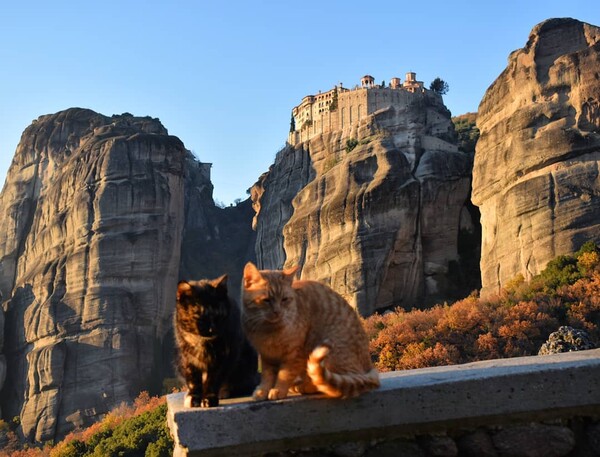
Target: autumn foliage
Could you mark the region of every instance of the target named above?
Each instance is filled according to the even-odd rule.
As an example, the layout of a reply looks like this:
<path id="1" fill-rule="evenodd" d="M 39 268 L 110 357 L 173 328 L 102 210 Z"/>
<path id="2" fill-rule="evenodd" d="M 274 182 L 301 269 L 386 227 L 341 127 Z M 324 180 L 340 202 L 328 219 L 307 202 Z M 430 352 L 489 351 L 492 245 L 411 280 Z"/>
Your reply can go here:
<path id="1" fill-rule="evenodd" d="M 574 256 L 560 256 L 550 262 L 542 272 L 526 283 L 521 275 L 509 282 L 498 296 L 482 299 L 475 293 L 451 305 L 437 305 L 430 309 L 406 311 L 401 309 L 365 319 L 364 324 L 370 339 L 370 350 L 376 366 L 380 371 L 400 370 L 463 363 L 480 360 L 530 355 L 535 355 L 551 333 L 564 324 L 585 330 L 597 344 L 600 340 L 600 249 L 593 243 L 586 243 Z M 102 420 L 86 429 L 74 431 L 58 444 L 23 449 L 13 430 L 18 423 L 10 424 L 0 420 L 0 436 L 5 437 L 0 457 L 60 457 L 118 455 L 141 455 L 158 457 L 171 455 L 173 444 L 166 425 L 166 410 L 165 397 L 150 397 L 147 392 L 142 392 L 132 405 L 122 404 L 106 415 Z"/>
<path id="2" fill-rule="evenodd" d="M 16 439 L 0 451 L 0 456 L 15 457 L 40 457 L 44 456 L 57 457 L 124 455 L 138 455 L 152 457 L 166 457 L 172 454 L 173 443 L 166 425 L 166 397 L 151 397 L 145 390 L 135 400 L 132 405 L 123 403 L 112 410 L 100 421 L 83 430 L 77 430 L 69 434 L 60 442 L 54 446 L 50 442 L 43 447 L 25 445 L 23 450 Z"/>
<path id="3" fill-rule="evenodd" d="M 594 341 L 600 341 L 600 251 L 594 243 L 586 243 L 574 256 L 561 256 L 548 263 L 547 267 L 527 284 L 521 276 L 511 281 L 498 296 L 482 299 L 474 294 L 451 305 L 439 305 L 427 310 L 413 310 L 408 312 L 401 309 L 381 315 L 374 315 L 364 321 L 370 340 L 370 349 L 377 368 L 382 371 L 398 370 L 463 363 L 480 360 L 530 355 L 535 355 L 548 336 L 563 324 L 586 330 Z"/>

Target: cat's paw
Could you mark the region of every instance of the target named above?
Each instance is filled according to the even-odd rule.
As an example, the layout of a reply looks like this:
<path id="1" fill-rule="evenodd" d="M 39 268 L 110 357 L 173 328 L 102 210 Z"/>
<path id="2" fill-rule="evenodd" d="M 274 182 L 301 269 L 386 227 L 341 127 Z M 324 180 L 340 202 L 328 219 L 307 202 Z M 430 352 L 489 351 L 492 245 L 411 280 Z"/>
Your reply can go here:
<path id="1" fill-rule="evenodd" d="M 288 390 L 286 389 L 273 388 L 269 391 L 268 395 L 268 399 L 271 400 L 277 400 L 286 398 Z"/>
<path id="2" fill-rule="evenodd" d="M 186 394 L 184 398 L 184 407 L 187 408 L 197 407 L 201 406 L 201 401 L 200 397 L 188 394 Z"/>
<path id="3" fill-rule="evenodd" d="M 219 405 L 219 401 L 218 397 L 214 396 L 209 396 L 206 398 L 202 398 L 200 406 L 203 408 L 217 407 Z"/>
<path id="4" fill-rule="evenodd" d="M 254 391 L 252 396 L 255 401 L 263 401 L 267 399 L 268 397 L 268 391 L 262 387 L 258 386 Z"/>

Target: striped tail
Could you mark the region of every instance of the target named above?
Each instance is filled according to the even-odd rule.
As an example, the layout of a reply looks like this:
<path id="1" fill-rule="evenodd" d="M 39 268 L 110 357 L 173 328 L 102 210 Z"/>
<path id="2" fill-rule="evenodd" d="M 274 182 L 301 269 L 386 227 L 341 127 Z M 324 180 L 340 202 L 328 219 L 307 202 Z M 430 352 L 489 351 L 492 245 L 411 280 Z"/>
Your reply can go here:
<path id="1" fill-rule="evenodd" d="M 307 372 L 316 388 L 321 392 L 332 397 L 354 397 L 380 386 L 379 378 L 377 370 L 373 369 L 367 373 L 354 373 L 340 374 L 334 373 L 325 368 L 323 361 L 329 352 L 329 347 L 325 346 L 317 346 L 310 355 L 307 366 Z"/>

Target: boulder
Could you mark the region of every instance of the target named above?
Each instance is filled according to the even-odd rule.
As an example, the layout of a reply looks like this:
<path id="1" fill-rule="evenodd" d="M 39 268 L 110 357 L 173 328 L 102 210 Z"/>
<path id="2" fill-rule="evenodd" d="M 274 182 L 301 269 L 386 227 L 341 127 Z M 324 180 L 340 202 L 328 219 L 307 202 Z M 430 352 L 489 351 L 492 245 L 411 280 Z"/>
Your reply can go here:
<path id="1" fill-rule="evenodd" d="M 550 334 L 547 341 L 542 345 L 537 355 L 543 355 L 593 349 L 596 348 L 588 333 L 583 330 L 573 328 L 569 326 L 561 326 L 557 331 Z"/>
<path id="2" fill-rule="evenodd" d="M 534 27 L 525 46 L 511 53 L 507 67 L 487 90 L 479 106 L 477 125 L 480 131 L 474 162 L 472 200 L 481 210 L 482 240 L 481 264 L 482 294 L 497 293 L 503 285 L 520 273 L 527 280 L 542 271 L 548 261 L 559 255 L 573 253 L 587 240 L 600 241 L 600 193 L 599 189 L 600 129 L 600 28 L 569 18 L 548 20 Z"/>
<path id="3" fill-rule="evenodd" d="M 493 442 L 501 456 L 512 457 L 561 457 L 569 455 L 576 445 L 575 433 L 567 427 L 558 425 L 552 425 L 533 423 L 526 425 L 518 425 L 501 429 L 493 434 Z"/>

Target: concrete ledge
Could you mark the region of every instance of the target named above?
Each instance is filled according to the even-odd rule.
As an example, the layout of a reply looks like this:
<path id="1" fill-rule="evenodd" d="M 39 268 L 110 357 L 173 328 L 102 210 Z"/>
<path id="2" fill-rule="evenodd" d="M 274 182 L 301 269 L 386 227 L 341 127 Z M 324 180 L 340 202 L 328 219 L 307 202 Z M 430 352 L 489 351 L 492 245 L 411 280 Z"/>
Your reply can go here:
<path id="1" fill-rule="evenodd" d="M 168 423 L 176 443 L 175 456 L 199 456 L 254 455 L 309 446 L 323 446 L 344 442 L 460 428 L 478 425 L 506 423 L 517 420 L 536 420 L 600 413 L 600 349 L 562 354 L 495 360 L 461 365 L 383 373 L 381 388 L 355 399 L 343 400 L 330 399 L 319 396 L 298 396 L 275 402 L 253 402 L 248 399 L 233 400 L 217 408 L 193 409 L 183 407 L 183 393 L 168 395 Z"/>

